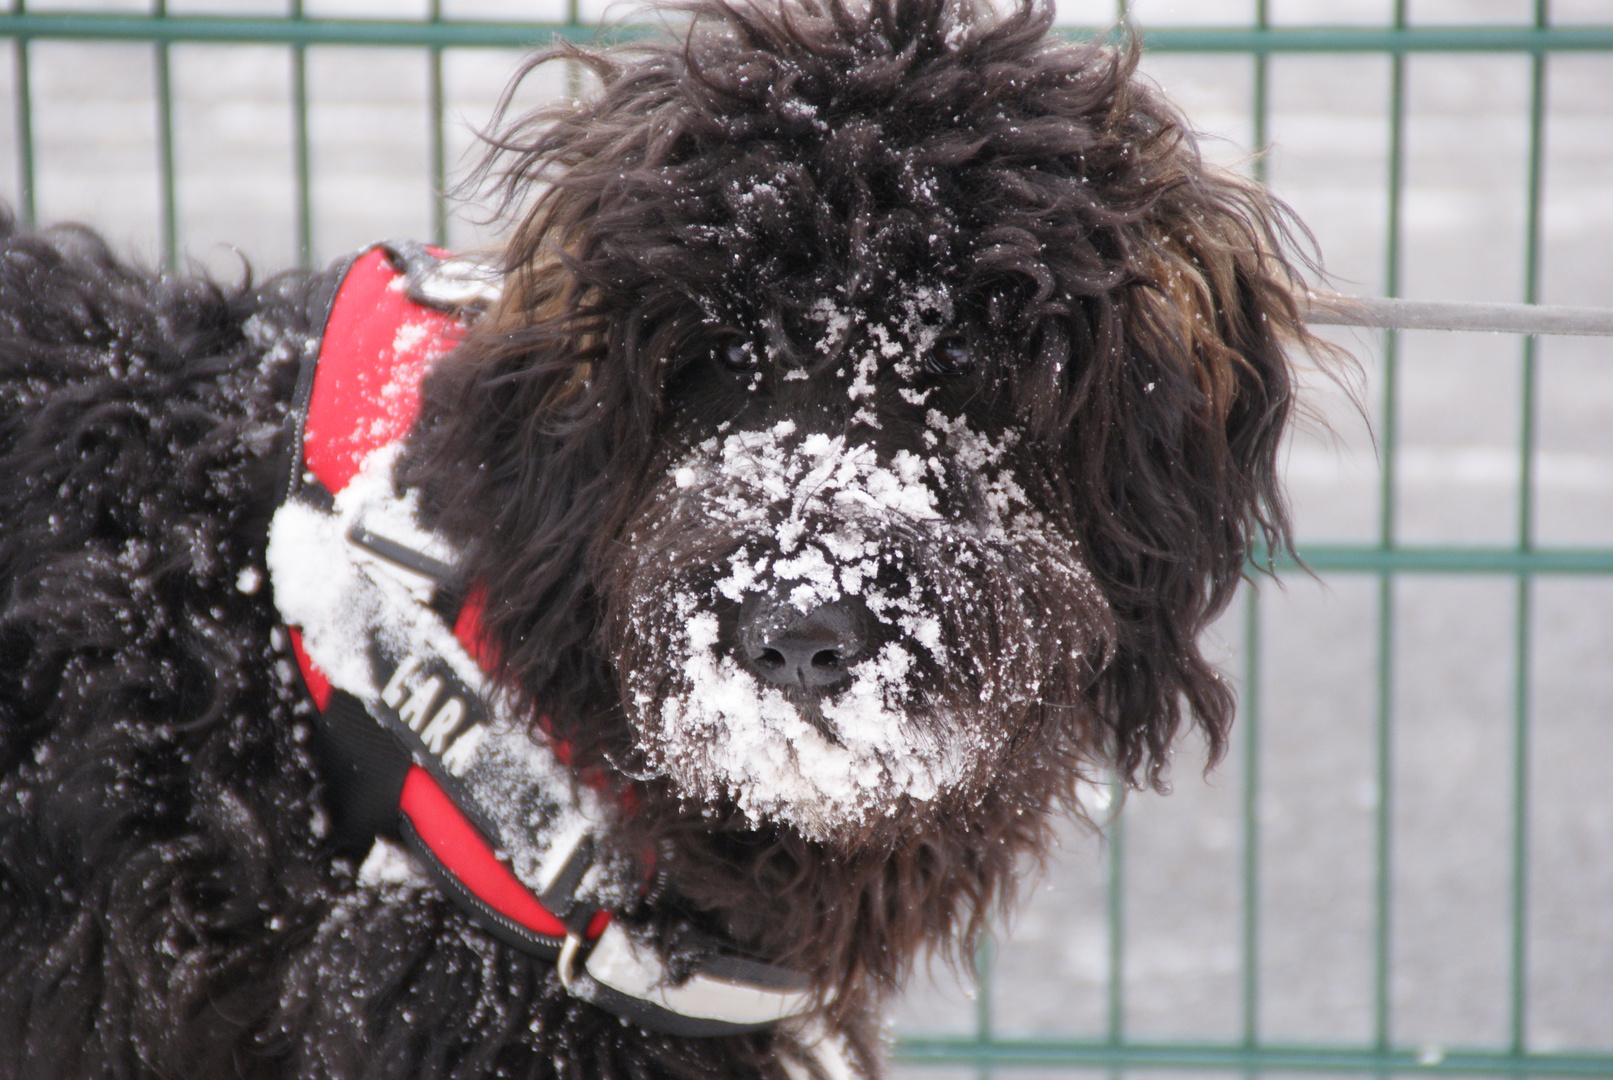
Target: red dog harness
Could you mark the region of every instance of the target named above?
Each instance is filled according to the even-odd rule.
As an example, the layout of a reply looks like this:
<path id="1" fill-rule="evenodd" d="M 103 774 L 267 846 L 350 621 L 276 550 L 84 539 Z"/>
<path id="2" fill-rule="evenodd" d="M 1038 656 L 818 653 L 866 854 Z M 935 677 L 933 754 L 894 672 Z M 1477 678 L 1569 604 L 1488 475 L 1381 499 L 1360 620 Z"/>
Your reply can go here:
<path id="1" fill-rule="evenodd" d="M 302 409 L 302 468 L 295 482 L 303 493 L 321 490 L 333 497 L 345 490 L 371 453 L 403 439 L 418 414 L 420 386 L 433 361 L 453 348 L 462 326 L 451 312 L 421 304 L 410 294 L 407 275 L 394 266 L 395 253 L 378 246 L 356 259 L 348 269 L 333 300 Z M 388 800 L 419 842 L 411 844 L 444 881 L 494 912 L 500 937 L 517 937 L 515 944 L 551 959 L 557 957 L 568 932 L 568 926 L 502 864 L 478 828 L 426 767 L 393 753 L 384 787 L 397 786 L 396 798 Z M 306 652 L 300 631 L 292 627 L 291 642 L 304 679 L 322 715 L 331 713 L 333 692 L 330 682 Z M 430 571 L 447 588 L 451 571 L 425 566 L 417 554 L 390 547 L 378 536 L 351 537 L 383 557 L 402 558 L 411 569 Z M 452 621 L 455 636 L 475 655 L 479 650 L 476 605 L 460 605 Z M 593 913 L 583 929 L 587 940 L 597 939 L 610 917 L 608 912 Z M 455 731 L 440 740 L 451 748 Z M 401 669 L 391 681 L 402 687 Z M 463 702 L 468 694 L 448 698 Z"/>
<path id="2" fill-rule="evenodd" d="M 315 738 L 340 842 L 357 853 L 386 835 L 400 838 L 443 890 L 488 932 L 552 963 L 568 990 L 642 1026 L 689 1036 L 747 1031 L 805 1012 L 810 1001 L 796 973 L 745 958 L 718 944 L 692 977 L 674 982 L 653 950 L 611 920 L 610 900 L 632 900 L 631 872 L 602 860 L 593 841 L 605 816 L 593 792 L 578 790 L 563 766 L 564 747 L 542 746 L 501 710 L 496 689 L 481 679 L 478 611 L 442 542 L 412 525 L 409 505 L 391 492 L 389 462 L 418 415 L 421 382 L 432 363 L 458 342 L 470 279 L 444 274 L 439 254 L 413 244 L 376 246 L 350 263 L 332 299 L 317 357 L 305 362 L 295 405 L 298 450 L 287 495 L 271 531 L 270 570 L 298 665 L 319 714 Z M 327 585 L 344 597 L 333 619 L 312 615 Z M 320 619 L 320 631 L 297 623 Z"/>

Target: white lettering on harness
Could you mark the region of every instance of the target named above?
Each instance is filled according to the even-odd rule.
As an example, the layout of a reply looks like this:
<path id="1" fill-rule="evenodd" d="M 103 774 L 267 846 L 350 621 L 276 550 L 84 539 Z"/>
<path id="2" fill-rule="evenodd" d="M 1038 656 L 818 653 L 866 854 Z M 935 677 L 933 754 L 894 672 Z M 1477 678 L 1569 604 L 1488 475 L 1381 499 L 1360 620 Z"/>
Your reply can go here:
<path id="1" fill-rule="evenodd" d="M 475 752 L 487 730 L 485 726 L 479 723 L 468 724 L 463 733 L 457 736 L 441 757 L 443 765 L 454 775 L 462 775 L 474 757 Z"/>
<path id="2" fill-rule="evenodd" d="M 464 703 L 457 697 L 451 697 L 439 710 L 422 732 L 421 736 L 427 747 L 434 755 L 443 753 L 448 740 L 463 719 L 465 712 Z"/>
<path id="3" fill-rule="evenodd" d="M 425 668 L 425 659 L 419 655 L 410 655 L 399 664 L 388 680 L 380 695 L 382 702 L 397 712 L 399 719 L 418 735 L 430 753 L 441 756 L 446 764 L 450 758 L 461 765 L 477 744 L 482 725 L 476 722 L 466 723 L 468 708 L 463 698 L 452 694 L 438 706 L 438 700 L 444 688 L 443 679 L 435 674 L 419 679 Z"/>
<path id="4" fill-rule="evenodd" d="M 400 719 L 417 733 L 421 731 L 428 715 L 431 711 L 442 688 L 442 680 L 436 676 L 430 676 L 415 688 L 409 698 L 398 710 Z"/>
<path id="5" fill-rule="evenodd" d="M 397 709 L 402 702 L 406 689 L 406 685 L 424 663 L 419 656 L 408 656 L 396 669 L 381 692 L 381 700 L 389 707 Z"/>

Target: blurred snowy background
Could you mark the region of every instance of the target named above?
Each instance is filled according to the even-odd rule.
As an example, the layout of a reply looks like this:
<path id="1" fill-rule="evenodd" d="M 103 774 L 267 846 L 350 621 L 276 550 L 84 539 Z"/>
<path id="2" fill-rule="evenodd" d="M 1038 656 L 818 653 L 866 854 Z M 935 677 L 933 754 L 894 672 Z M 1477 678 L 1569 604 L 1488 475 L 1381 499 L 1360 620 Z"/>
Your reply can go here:
<path id="1" fill-rule="evenodd" d="M 1514 582 L 1509 577 L 1404 576 L 1395 587 L 1391 1033 L 1395 1045 L 1504 1047 L 1508 1033 Z M 1292 575 L 1262 586 L 1259 1035 L 1270 1042 L 1368 1043 L 1372 1036 L 1377 580 L 1364 574 Z M 1613 1035 L 1613 579 L 1545 576 L 1534 585 L 1527 1035 L 1531 1050 L 1609 1048 Z M 1207 779 L 1196 746 L 1179 753 L 1173 796 L 1134 795 L 1126 805 L 1125 1028 L 1128 1038 L 1232 1041 L 1241 1037 L 1242 762 L 1237 750 Z M 1423 299 L 1522 300 L 1531 64 L 1522 54 L 1416 54 L 1407 59 L 1402 295 Z M 197 265 L 231 278 L 245 254 L 260 271 L 290 266 L 296 258 L 291 68 L 285 47 L 176 45 L 171 49 L 180 248 Z M 1517 537 L 1519 337 L 1411 332 L 1401 336 L 1397 539 L 1412 544 L 1510 545 Z M 1269 63 L 1269 182 L 1313 230 L 1336 289 L 1372 295 L 1385 283 L 1390 63 L 1385 55 L 1276 55 Z M 150 46 L 35 41 L 31 46 L 38 219 L 88 221 L 152 263 L 162 253 L 154 65 Z M 312 47 L 307 54 L 315 264 L 385 237 L 429 237 L 432 226 L 425 56 L 411 49 Z M 1074 827 L 1019 911 L 1000 931 L 991 1005 L 998 1035 L 1101 1037 L 1107 1030 L 1108 951 L 1101 844 Z M 1547 66 L 1541 300 L 1613 308 L 1613 52 L 1553 54 Z M 1613 548 L 1613 338 L 1555 338 L 1540 342 L 1536 535 L 1540 546 Z M 1286 461 L 1302 544 L 1377 540 L 1379 467 L 1369 427 L 1334 385 L 1316 380 L 1309 401 L 1319 419 L 1296 432 Z M 1248 56 L 1153 54 L 1143 64 L 1203 131 L 1206 156 L 1247 171 L 1254 67 Z M 461 175 L 518 52 L 450 49 L 444 57 L 450 175 Z M 897 1017 L 903 1033 L 971 1033 L 976 1018 L 969 983 L 941 968 L 917 982 Z M 1136 0 L 1132 18 L 1147 26 L 1252 25 L 1254 0 Z M 1270 0 L 1273 25 L 1388 25 L 1392 0 Z M 1530 0 L 1410 0 L 1411 25 L 1528 25 Z M 16 203 L 13 49 L 0 50 L 0 198 Z M 446 18 L 563 19 L 562 0 L 444 0 Z M 308 15 L 421 17 L 425 0 L 308 0 Z M 1381 402 L 1379 335 L 1335 334 L 1361 361 L 1369 413 Z M 1613 0 L 1554 0 L 1553 24 L 1613 24 Z M 169 12 L 284 13 L 276 0 L 171 0 Z M 1243 672 L 1241 600 L 1215 632 L 1230 673 Z M 450 217 L 450 244 L 462 248 L 495 240 L 473 206 Z M 1114 0 L 1065 0 L 1060 21 L 1094 27 L 1113 21 Z M 148 10 L 141 2 L 38 0 L 29 10 Z M 533 80 L 529 97 L 561 89 Z"/>

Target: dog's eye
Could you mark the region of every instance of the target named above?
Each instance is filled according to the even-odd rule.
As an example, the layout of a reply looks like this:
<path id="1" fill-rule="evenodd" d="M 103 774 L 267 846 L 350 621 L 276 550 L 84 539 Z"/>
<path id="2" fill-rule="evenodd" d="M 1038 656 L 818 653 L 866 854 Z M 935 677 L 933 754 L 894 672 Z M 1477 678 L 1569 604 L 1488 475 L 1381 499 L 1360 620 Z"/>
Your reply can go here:
<path id="1" fill-rule="evenodd" d="M 759 366 L 759 358 L 754 348 L 748 343 L 738 339 L 718 343 L 714 351 L 714 359 L 725 368 L 736 373 L 753 373 Z"/>
<path id="2" fill-rule="evenodd" d="M 944 375 L 954 375 L 964 373 L 971 369 L 974 363 L 974 358 L 966 336 L 960 333 L 953 333 L 942 337 L 933 348 L 926 364 L 932 372 Z"/>

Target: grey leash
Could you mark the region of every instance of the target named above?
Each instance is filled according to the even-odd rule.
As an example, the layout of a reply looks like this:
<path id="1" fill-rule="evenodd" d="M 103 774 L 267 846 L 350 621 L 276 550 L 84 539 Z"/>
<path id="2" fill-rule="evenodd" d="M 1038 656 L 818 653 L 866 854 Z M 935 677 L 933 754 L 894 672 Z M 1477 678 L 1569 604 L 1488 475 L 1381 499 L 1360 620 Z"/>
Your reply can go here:
<path id="1" fill-rule="evenodd" d="M 1504 303 L 1433 301 L 1353 297 L 1323 292 L 1309 292 L 1302 303 L 1302 316 L 1308 324 L 1405 329 L 1589 336 L 1613 336 L 1613 309 Z"/>

